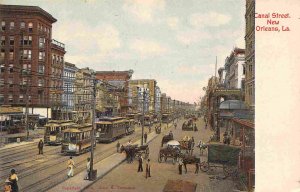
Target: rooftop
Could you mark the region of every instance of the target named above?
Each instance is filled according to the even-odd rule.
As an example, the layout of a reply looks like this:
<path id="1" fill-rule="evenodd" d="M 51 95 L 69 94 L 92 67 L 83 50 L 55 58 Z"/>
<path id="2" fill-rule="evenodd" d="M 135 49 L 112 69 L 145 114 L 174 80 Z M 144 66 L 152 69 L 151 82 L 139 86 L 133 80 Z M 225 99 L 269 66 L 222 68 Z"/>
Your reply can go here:
<path id="1" fill-rule="evenodd" d="M 41 8 L 37 6 L 33 6 L 15 5 L 6 5 L 0 4 L 0 11 L 1 13 L 5 13 L 5 12 L 10 14 L 13 13 L 23 15 L 27 15 L 28 13 L 35 14 L 40 14 L 47 19 L 52 23 L 56 22 L 57 20 L 50 14 Z"/>

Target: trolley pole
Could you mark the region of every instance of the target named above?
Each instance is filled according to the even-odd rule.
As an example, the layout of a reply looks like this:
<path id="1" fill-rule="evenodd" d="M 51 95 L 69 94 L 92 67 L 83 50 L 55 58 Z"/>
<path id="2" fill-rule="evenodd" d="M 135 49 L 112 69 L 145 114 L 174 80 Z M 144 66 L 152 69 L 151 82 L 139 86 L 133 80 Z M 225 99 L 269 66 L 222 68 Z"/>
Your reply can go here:
<path id="1" fill-rule="evenodd" d="M 145 113 L 144 115 L 145 111 L 144 112 L 145 104 L 145 96 L 146 94 L 145 89 L 144 87 L 143 94 L 143 103 L 142 107 L 143 105 L 142 112 L 142 132 L 141 145 L 143 145 L 144 131 L 144 117 Z"/>
<path id="2" fill-rule="evenodd" d="M 93 164 L 94 152 L 95 129 L 95 113 L 96 97 L 96 81 L 94 76 L 93 79 L 93 91 L 92 108 L 92 123 L 91 140 L 91 148 L 90 165 L 90 171 L 89 180 L 93 181 L 94 179 L 95 181 L 96 177 L 94 174 Z"/>

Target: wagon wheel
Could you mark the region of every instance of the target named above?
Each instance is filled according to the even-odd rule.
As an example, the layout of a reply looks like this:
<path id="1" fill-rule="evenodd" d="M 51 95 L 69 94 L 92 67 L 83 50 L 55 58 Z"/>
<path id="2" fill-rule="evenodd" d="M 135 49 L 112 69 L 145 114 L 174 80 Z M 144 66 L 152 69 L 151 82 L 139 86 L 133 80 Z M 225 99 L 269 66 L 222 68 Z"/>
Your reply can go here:
<path id="1" fill-rule="evenodd" d="M 236 172 L 236 168 L 232 166 L 224 165 L 223 166 L 223 170 L 225 177 L 233 176 Z"/>
<path id="2" fill-rule="evenodd" d="M 161 153 L 159 153 L 158 158 L 158 162 L 161 163 L 162 161 L 162 157 Z"/>
<path id="3" fill-rule="evenodd" d="M 201 171 L 206 172 L 209 170 L 209 166 L 208 162 L 204 161 L 200 163 L 200 167 Z"/>

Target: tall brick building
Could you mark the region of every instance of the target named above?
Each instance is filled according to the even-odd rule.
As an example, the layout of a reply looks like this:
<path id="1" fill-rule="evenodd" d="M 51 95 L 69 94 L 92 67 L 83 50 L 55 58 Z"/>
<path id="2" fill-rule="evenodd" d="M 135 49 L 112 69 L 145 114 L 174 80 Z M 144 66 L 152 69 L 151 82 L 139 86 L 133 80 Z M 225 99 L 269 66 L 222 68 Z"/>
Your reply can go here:
<path id="1" fill-rule="evenodd" d="M 39 7 L 34 6 L 0 5 L 0 19 L 1 25 L 0 36 L 1 40 L 0 57 L 0 105 L 5 104 L 16 106 L 25 106 L 28 98 L 28 105 L 32 108 L 32 112 L 34 112 L 34 108 L 44 108 L 48 109 L 52 104 L 49 97 L 50 87 L 53 89 L 59 89 L 62 83 L 58 83 L 52 88 L 52 83 L 53 79 L 61 79 L 62 72 L 53 73 L 53 69 L 56 66 L 63 66 L 63 57 L 65 53 L 63 46 L 59 47 L 56 46 L 52 39 L 52 24 L 57 21 L 54 17 Z M 56 53 L 59 57 L 60 64 L 53 64 L 52 53 Z"/>
<path id="2" fill-rule="evenodd" d="M 245 103 L 252 109 L 254 109 L 255 105 L 255 0 L 246 0 L 246 13 L 245 15 L 246 25 L 245 46 L 246 44 L 245 55 L 245 64 L 246 68 L 245 81 Z"/>

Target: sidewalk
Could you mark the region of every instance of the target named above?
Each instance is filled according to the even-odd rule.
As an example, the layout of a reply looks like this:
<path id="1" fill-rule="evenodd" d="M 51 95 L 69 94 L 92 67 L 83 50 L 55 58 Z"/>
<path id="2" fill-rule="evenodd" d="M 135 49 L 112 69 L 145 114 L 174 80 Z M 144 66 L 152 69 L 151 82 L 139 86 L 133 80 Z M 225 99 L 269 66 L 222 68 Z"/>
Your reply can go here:
<path id="1" fill-rule="evenodd" d="M 95 182 L 103 177 L 116 167 L 126 160 L 126 158 L 124 154 L 118 153 L 116 153 L 112 155 L 95 164 L 94 165 L 94 169 L 98 170 L 97 171 L 97 177 L 95 181 L 93 181 L 83 180 L 86 175 L 86 171 L 83 171 L 79 173 L 73 177 L 55 186 L 46 192 L 70 191 L 75 192 L 79 192 L 87 188 Z M 158 136 L 160 136 L 153 131 L 148 135 L 148 139 L 147 144 L 149 143 Z M 140 145 L 141 141 L 142 140 L 138 140 L 132 144 L 136 144 Z"/>

